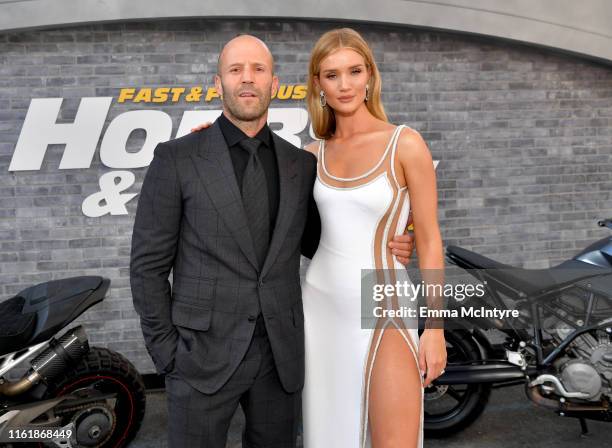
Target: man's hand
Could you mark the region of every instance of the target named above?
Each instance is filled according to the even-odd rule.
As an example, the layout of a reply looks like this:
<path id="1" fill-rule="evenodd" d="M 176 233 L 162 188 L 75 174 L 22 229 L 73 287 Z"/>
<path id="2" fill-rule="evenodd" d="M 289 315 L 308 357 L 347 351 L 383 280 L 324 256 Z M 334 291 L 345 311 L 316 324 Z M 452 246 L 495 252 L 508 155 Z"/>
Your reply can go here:
<path id="1" fill-rule="evenodd" d="M 414 247 L 415 238 L 413 233 L 411 233 L 414 229 L 412 216 L 412 212 L 409 212 L 408 221 L 404 234 L 400 235 L 395 235 L 393 239 L 389 243 L 389 248 L 391 248 L 393 256 L 394 254 L 399 262 L 406 266 L 409 264 Z"/>
<path id="2" fill-rule="evenodd" d="M 395 255 L 399 262 L 406 266 L 409 264 L 411 256 L 413 252 L 414 248 L 414 235 L 411 233 L 405 233 L 401 235 L 395 235 L 394 237 L 388 244 L 392 251 L 392 254 Z"/>
<path id="3" fill-rule="evenodd" d="M 209 127 L 214 123 L 211 122 L 208 122 L 197 125 L 196 127 L 195 127 L 191 129 L 191 132 L 196 132 Z"/>

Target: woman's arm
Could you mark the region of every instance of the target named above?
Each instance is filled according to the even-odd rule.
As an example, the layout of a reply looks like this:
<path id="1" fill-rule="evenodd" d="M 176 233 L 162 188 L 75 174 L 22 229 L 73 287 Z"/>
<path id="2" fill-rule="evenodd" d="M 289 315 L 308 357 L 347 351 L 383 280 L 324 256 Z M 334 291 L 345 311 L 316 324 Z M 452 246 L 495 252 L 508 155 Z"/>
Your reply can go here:
<path id="1" fill-rule="evenodd" d="M 407 185 L 410 199 L 419 266 L 425 285 L 443 285 L 444 279 L 444 265 L 443 250 L 437 215 L 437 196 L 436 177 L 431 154 L 425 142 L 417 131 L 409 129 L 402 132 L 399 139 L 398 156 L 403 177 Z M 441 320 L 428 319 L 419 344 L 419 367 L 422 373 L 428 372 L 423 386 L 427 387 L 434 379 L 440 375 L 446 364 L 446 346 L 444 338 L 444 332 Z M 428 309 L 441 309 L 443 296 L 427 296 Z"/>
<path id="2" fill-rule="evenodd" d="M 407 185 L 410 199 L 416 246 L 419 262 L 419 269 L 424 270 L 443 270 L 444 266 L 443 249 L 438 221 L 436 176 L 431 155 L 427 145 L 418 132 L 409 129 L 402 131 L 398 144 L 398 158 L 401 166 L 403 177 Z"/>

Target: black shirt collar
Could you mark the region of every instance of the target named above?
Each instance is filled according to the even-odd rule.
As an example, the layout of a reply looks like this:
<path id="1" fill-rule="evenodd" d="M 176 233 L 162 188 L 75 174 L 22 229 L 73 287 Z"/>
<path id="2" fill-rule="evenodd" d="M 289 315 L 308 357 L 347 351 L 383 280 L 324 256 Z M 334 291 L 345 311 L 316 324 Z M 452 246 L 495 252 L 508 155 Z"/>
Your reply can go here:
<path id="1" fill-rule="evenodd" d="M 237 144 L 243 139 L 250 138 L 244 132 L 233 123 L 222 113 L 219 117 L 218 120 L 222 133 L 228 146 L 231 147 Z M 271 148 L 271 138 L 272 140 L 271 131 L 266 123 L 254 138 L 256 138 L 266 145 L 269 148 Z"/>

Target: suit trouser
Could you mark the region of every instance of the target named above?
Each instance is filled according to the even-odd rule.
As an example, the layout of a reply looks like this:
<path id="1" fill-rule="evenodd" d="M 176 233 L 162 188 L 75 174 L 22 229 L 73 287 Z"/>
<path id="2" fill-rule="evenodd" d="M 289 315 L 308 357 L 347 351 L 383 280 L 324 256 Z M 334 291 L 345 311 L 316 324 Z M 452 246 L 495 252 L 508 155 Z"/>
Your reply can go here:
<path id="1" fill-rule="evenodd" d="M 239 403 L 245 415 L 245 426 L 242 438 L 242 448 L 295 448 L 299 417 L 301 409 L 301 390 L 289 394 L 283 389 L 277 372 L 262 316 L 260 314 L 255 329 L 255 333 L 244 357 L 237 369 L 224 386 L 214 394 L 205 394 L 193 388 L 174 371 L 166 376 L 166 389 L 168 405 L 168 443 L 170 448 L 225 448 L 230 424 Z"/>

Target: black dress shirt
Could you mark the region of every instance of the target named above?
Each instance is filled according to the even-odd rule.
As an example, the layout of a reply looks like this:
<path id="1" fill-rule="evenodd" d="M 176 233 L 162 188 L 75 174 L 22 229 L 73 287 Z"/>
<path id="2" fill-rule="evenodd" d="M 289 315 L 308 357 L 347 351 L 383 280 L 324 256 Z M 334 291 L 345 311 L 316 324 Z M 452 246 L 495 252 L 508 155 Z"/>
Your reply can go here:
<path id="1" fill-rule="evenodd" d="M 258 149 L 258 155 L 262 163 L 267 183 L 270 229 L 269 234 L 271 239 L 277 215 L 280 197 L 279 178 L 278 168 L 272 135 L 267 123 L 258 133 L 255 138 L 263 142 Z M 222 113 L 218 119 L 219 125 L 225 140 L 229 148 L 231 158 L 239 189 L 242 190 L 242 182 L 244 177 L 244 173 L 250 156 L 246 150 L 239 146 L 239 141 L 250 137 L 235 125 Z"/>

